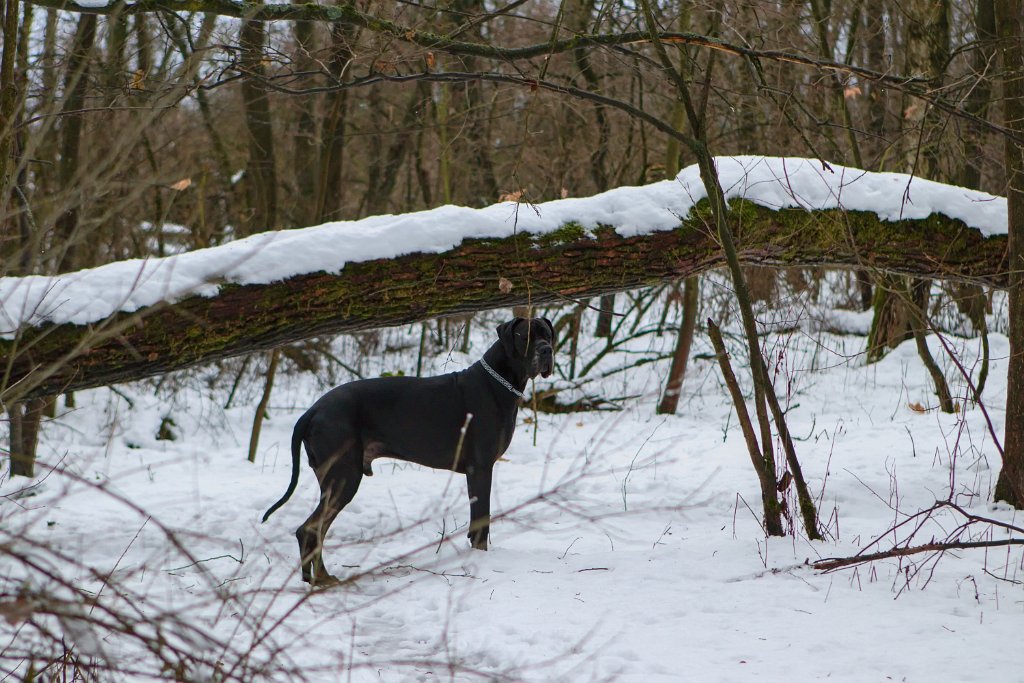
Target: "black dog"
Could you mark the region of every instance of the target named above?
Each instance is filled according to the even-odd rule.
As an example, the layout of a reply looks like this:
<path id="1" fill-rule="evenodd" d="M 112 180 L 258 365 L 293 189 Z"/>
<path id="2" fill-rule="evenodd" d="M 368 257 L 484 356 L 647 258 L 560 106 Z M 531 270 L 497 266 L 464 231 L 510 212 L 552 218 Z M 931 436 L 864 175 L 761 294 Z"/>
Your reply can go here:
<path id="1" fill-rule="evenodd" d="M 310 466 L 314 469 L 321 489 L 320 504 L 297 531 L 303 581 L 319 586 L 338 582 L 324 568 L 322 557 L 323 540 L 333 520 L 355 495 L 363 475 L 372 476 L 371 461 L 379 457 L 392 457 L 439 469 L 450 470 L 466 474 L 470 504 L 469 537 L 474 548 L 486 550 L 490 520 L 489 507 L 493 463 L 506 451 L 514 432 L 519 401 L 528 379 L 538 376 L 548 377 L 553 370 L 553 326 L 547 318 L 515 319 L 497 327 L 498 339 L 485 353 L 482 359 L 464 371 L 431 378 L 389 377 L 355 381 L 335 388 L 323 396 L 296 422 L 292 439 L 292 475 L 286 494 L 265 513 L 263 521 L 287 501 L 297 486 L 300 445 L 304 443 Z"/>

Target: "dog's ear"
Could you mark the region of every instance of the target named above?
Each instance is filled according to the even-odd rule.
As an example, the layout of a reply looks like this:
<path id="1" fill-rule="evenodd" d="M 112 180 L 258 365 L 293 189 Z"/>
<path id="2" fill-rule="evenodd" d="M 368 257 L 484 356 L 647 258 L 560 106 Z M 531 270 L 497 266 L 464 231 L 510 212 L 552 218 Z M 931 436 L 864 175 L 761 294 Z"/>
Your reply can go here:
<path id="1" fill-rule="evenodd" d="M 496 329 L 499 338 L 505 349 L 507 354 L 511 357 L 515 357 L 515 342 L 513 332 L 515 325 L 523 319 L 516 317 L 511 320 L 501 324 Z"/>
<path id="2" fill-rule="evenodd" d="M 545 317 L 541 317 L 540 320 L 547 325 L 551 334 L 551 342 L 554 346 L 555 340 L 555 333 L 554 328 L 552 323 L 549 319 Z"/>

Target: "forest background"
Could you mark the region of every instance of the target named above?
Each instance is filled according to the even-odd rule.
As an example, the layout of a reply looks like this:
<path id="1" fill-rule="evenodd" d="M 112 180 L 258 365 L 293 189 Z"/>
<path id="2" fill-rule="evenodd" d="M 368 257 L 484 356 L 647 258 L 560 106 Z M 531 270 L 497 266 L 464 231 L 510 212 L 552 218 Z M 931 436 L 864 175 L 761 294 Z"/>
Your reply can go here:
<path id="1" fill-rule="evenodd" d="M 901 172 L 1010 197 L 1009 266 L 1002 270 L 1010 296 L 1010 355 L 1016 357 L 1014 328 L 1024 330 L 1013 227 L 1019 225 L 1024 119 L 1023 8 L 1018 1 L 867 0 L 790 2 L 525 2 L 370 2 L 293 6 L 219 2 L 107 4 L 5 1 L 0 92 L 0 275 L 56 274 L 127 259 L 160 256 L 222 244 L 255 233 L 453 204 L 480 207 L 507 199 L 529 204 L 670 178 L 685 164 L 707 164 L 709 153 L 802 156 L 874 171 Z M 850 301 L 875 313 L 866 348 L 868 361 L 877 361 L 902 341 L 923 336 L 935 311 L 952 306 L 983 336 L 993 290 L 961 277 L 940 284 L 863 269 L 849 278 Z M 12 472 L 31 472 L 40 421 L 75 396 L 36 395 L 32 382 L 4 377 L 0 391 L 9 424 Z M 995 497 L 1019 503 L 1024 482 L 1024 421 L 1016 421 L 1024 364 L 1011 362 L 1004 455 L 1009 459 Z M 269 393 L 275 371 L 311 371 L 333 362 L 323 339 L 315 339 L 250 357 Z M 691 278 L 667 299 L 688 311 L 680 327 L 675 364 L 659 410 L 673 413 L 697 323 L 699 285 Z M 793 287 L 817 287 L 826 270 L 744 268 L 737 293 L 748 288 L 754 301 L 771 302 L 782 281 Z M 609 313 L 616 308 L 610 292 L 600 299 L 567 303 L 557 323 L 573 366 L 585 306 Z M 761 358 L 752 340 L 749 365 L 757 383 Z M 610 335 L 612 315 L 601 315 L 595 333 Z"/>

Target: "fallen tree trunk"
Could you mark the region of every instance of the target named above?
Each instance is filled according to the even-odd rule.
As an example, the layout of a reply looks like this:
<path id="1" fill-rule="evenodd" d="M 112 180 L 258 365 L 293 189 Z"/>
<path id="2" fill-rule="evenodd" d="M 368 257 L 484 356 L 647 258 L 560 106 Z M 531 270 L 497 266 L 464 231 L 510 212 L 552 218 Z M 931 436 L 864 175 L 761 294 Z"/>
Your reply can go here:
<path id="1" fill-rule="evenodd" d="M 623 238 L 610 228 L 588 235 L 576 225 L 545 235 L 520 234 L 504 239 L 468 240 L 450 251 L 346 264 L 340 274 L 309 273 L 266 285 L 222 285 L 215 297 L 192 296 L 173 304 L 161 304 L 91 325 L 53 325 L 21 329 L 16 340 L 0 340 L 0 398 L 3 402 L 138 379 L 320 335 L 343 333 L 402 324 L 436 317 L 525 304 L 540 304 L 584 298 L 692 276 L 723 265 L 724 257 L 700 205 L 677 229 Z M 798 209 L 772 210 L 734 199 L 730 215 L 743 263 L 780 266 L 823 266 L 861 268 L 1004 288 L 1007 283 L 1006 236 L 986 237 L 961 222 L 936 214 L 926 219 L 884 222 L 872 213 L 832 210 L 810 212 Z M 512 282 L 512 289 L 499 285 L 499 278 Z"/>

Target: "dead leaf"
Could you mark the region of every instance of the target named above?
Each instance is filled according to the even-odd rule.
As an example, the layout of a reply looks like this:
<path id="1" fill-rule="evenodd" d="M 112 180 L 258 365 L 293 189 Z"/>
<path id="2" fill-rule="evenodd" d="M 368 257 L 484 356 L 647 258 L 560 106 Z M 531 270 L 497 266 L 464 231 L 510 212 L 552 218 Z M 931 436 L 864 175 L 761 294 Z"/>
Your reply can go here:
<path id="1" fill-rule="evenodd" d="M 848 99 L 862 95 L 862 91 L 860 87 L 856 85 L 851 86 L 847 86 L 844 90 L 844 98 Z"/>
<path id="2" fill-rule="evenodd" d="M 22 597 L 18 595 L 14 600 L 10 600 L 0 603 L 0 614 L 7 623 L 12 626 L 18 625 L 28 619 L 33 615 L 34 611 L 30 602 L 26 600 Z"/>
<path id="3" fill-rule="evenodd" d="M 177 191 L 183 191 L 192 185 L 192 178 L 184 178 L 170 185 L 170 189 Z"/>
<path id="4" fill-rule="evenodd" d="M 143 87 L 145 79 L 145 73 L 141 70 L 136 70 L 132 75 L 128 86 L 130 90 L 139 90 Z"/>
<path id="5" fill-rule="evenodd" d="M 508 279 L 504 277 L 500 277 L 498 284 L 499 291 L 504 294 L 508 294 L 512 291 L 513 287 L 513 283 Z"/>
<path id="6" fill-rule="evenodd" d="M 927 409 L 919 402 L 912 403 L 908 403 L 908 408 L 915 412 L 922 414 L 926 413 Z"/>
<path id="7" fill-rule="evenodd" d="M 499 202 L 509 201 L 512 202 L 519 202 L 522 198 L 525 192 L 522 188 L 518 190 L 501 194 L 499 197 Z"/>
<path id="8" fill-rule="evenodd" d="M 430 69 L 434 68 L 436 61 L 435 56 L 433 52 L 428 52 L 426 55 L 426 64 L 429 70 Z"/>
<path id="9" fill-rule="evenodd" d="M 917 118 L 921 110 L 921 105 L 918 103 L 914 103 L 907 107 L 904 112 L 904 118 L 907 120 L 912 120 Z"/>

